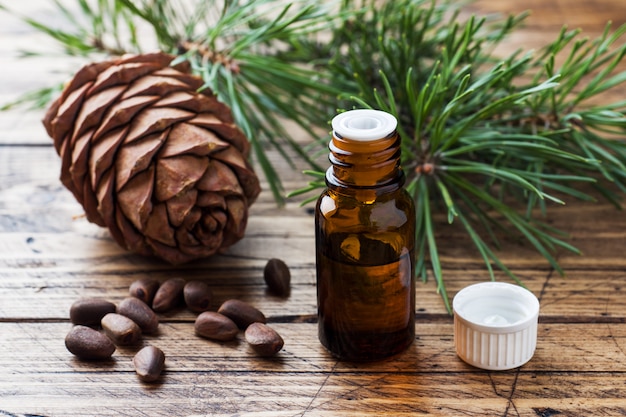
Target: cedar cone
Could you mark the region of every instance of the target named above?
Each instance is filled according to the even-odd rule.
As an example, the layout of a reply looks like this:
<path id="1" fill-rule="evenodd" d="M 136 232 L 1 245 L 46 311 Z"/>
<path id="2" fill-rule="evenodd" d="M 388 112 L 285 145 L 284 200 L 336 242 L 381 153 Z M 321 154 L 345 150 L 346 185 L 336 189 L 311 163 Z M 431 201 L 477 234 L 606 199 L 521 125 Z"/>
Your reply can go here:
<path id="1" fill-rule="evenodd" d="M 60 179 L 83 207 L 89 221 L 108 228 L 116 241 L 130 251 L 147 255 L 156 255 L 172 263 L 181 263 L 209 256 L 241 239 L 247 223 L 248 209 L 260 192 L 259 180 L 248 163 L 249 144 L 246 137 L 234 124 L 231 110 L 206 89 L 199 93 L 204 81 L 190 74 L 188 63 L 170 67 L 173 57 L 162 53 L 124 56 L 119 59 L 87 65 L 78 71 L 46 113 L 43 122 L 62 161 Z"/>

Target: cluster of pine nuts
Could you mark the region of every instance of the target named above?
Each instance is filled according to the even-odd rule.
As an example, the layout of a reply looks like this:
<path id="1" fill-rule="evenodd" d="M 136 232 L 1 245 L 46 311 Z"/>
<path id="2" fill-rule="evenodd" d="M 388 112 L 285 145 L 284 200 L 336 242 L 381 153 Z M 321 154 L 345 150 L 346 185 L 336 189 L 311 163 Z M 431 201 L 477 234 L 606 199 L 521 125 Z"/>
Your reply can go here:
<path id="1" fill-rule="evenodd" d="M 110 358 L 118 346 L 139 346 L 143 334 L 155 334 L 159 325 L 158 313 L 165 313 L 184 304 L 191 311 L 198 314 L 194 324 L 195 335 L 217 341 L 234 340 L 240 330 L 244 331 L 245 340 L 258 356 L 273 356 L 282 349 L 284 342 L 281 336 L 267 324 L 265 315 L 251 304 L 235 299 L 225 300 L 216 311 L 211 311 L 212 292 L 208 284 L 199 280 L 191 280 L 175 277 L 161 282 L 151 278 L 138 279 L 129 286 L 129 295 L 117 304 L 101 298 L 83 298 L 73 303 L 70 309 L 70 320 L 74 325 L 65 338 L 66 349 L 82 360 L 102 360 Z M 146 383 L 158 380 L 165 366 L 165 355 L 160 348 L 148 345 L 138 350 L 132 359 L 137 376 Z M 290 289 L 290 271 L 282 260 L 272 259 L 265 265 L 264 278 L 270 292 L 283 297 L 288 296 Z"/>

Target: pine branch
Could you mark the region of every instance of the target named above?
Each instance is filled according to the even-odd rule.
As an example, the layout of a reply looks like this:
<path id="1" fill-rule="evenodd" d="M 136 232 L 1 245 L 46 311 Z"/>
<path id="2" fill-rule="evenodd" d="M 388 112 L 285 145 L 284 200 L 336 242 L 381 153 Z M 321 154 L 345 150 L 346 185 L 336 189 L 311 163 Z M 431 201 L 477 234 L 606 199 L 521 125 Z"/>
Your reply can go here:
<path id="1" fill-rule="evenodd" d="M 549 228 L 534 217 L 545 214 L 550 202 L 562 204 L 562 195 L 593 201 L 592 195 L 582 192 L 576 184 L 591 183 L 610 201 L 619 206 L 620 196 L 607 187 L 607 183 L 624 191 L 626 143 L 605 138 L 601 134 L 623 134 L 625 130 L 624 103 L 582 108 L 583 103 L 626 80 L 626 73 L 612 74 L 624 55 L 624 47 L 613 47 L 626 28 L 622 27 L 611 33 L 608 28 L 602 36 L 587 46 L 576 38 L 577 32 L 562 31 L 558 38 L 536 56 L 516 52 L 501 60 L 484 53 L 507 36 L 524 19 L 510 18 L 494 31 L 486 28 L 484 19 L 471 18 L 465 24 L 446 22 L 442 11 L 454 7 L 449 3 L 391 1 L 377 11 L 373 2 L 365 1 L 360 16 L 346 22 L 349 32 L 340 28 L 331 42 L 332 51 L 348 50 L 347 54 L 332 54 L 328 61 L 344 92 L 342 96 L 360 107 L 378 108 L 394 114 L 400 122 L 399 131 L 403 141 L 403 166 L 408 176 L 408 187 L 418 204 L 418 275 L 428 277 L 427 269 L 431 269 L 446 303 L 445 288 L 431 211 L 442 201 L 450 223 L 459 219 L 484 261 L 493 280 L 493 264 L 519 283 L 518 278 L 499 260 L 491 248 L 499 246 L 494 228 L 519 236 L 533 247 L 559 272 L 563 272 L 553 255 L 556 248 L 578 251 L 561 238 L 562 232 Z M 562 68 L 555 68 L 555 55 L 572 49 Z M 511 198 L 520 199 L 526 206 L 525 213 L 519 213 L 511 203 Z M 577 93 L 572 92 L 590 77 L 591 81 Z M 480 228 L 491 238 L 491 244 L 484 240 Z M 345 2 L 349 8 L 357 2 Z"/>

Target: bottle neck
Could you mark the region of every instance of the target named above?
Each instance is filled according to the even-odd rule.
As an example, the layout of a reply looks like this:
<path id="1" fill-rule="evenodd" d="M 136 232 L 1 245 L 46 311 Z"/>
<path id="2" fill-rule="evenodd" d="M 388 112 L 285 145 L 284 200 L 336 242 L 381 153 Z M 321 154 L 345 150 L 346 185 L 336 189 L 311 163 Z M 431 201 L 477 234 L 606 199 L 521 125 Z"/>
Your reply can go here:
<path id="1" fill-rule="evenodd" d="M 344 138 L 334 133 L 329 145 L 329 159 L 332 165 L 327 172 L 326 181 L 330 189 L 343 188 L 374 189 L 394 190 L 401 187 L 404 181 L 404 176 L 400 166 L 400 138 L 395 131 L 388 136 L 380 139 L 363 141 Z"/>

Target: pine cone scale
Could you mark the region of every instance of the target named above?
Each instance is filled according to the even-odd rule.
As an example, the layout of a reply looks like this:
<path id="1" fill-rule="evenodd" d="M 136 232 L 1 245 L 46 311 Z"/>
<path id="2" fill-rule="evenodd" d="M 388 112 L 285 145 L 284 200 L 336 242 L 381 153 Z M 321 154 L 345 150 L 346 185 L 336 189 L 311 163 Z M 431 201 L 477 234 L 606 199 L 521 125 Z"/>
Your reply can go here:
<path id="1" fill-rule="evenodd" d="M 125 63 L 127 64 L 112 65 L 98 75 L 97 80 L 89 90 L 89 95 L 94 95 L 102 91 L 109 90 L 116 86 L 122 86 L 125 90 L 128 85 L 135 80 L 157 70 L 160 67 L 156 64 Z"/>
<path id="2" fill-rule="evenodd" d="M 172 107 L 202 115 L 209 114 L 226 110 L 225 106 L 213 99 L 201 94 L 194 95 L 184 91 L 174 92 L 159 100 L 153 107 Z M 232 123 L 232 120 L 223 120 L 222 123 Z M 230 119 L 225 116 L 221 116 L 226 119 Z"/>
<path id="3" fill-rule="evenodd" d="M 204 84 L 202 80 L 195 76 L 176 70 L 171 67 L 166 67 L 158 70 L 153 73 L 153 77 L 163 77 L 163 79 L 172 80 L 170 79 L 176 80 L 187 85 L 190 89 L 197 90 L 201 88 L 203 84 Z"/>
<path id="4" fill-rule="evenodd" d="M 224 123 L 215 117 L 209 114 L 202 114 L 188 121 L 189 124 L 205 128 L 213 132 L 231 144 L 244 155 L 248 156 L 250 145 L 246 138 L 240 130 L 234 125 L 230 123 Z"/>
<path id="5" fill-rule="evenodd" d="M 111 105 L 111 103 L 118 99 L 125 90 L 124 86 L 118 86 L 98 93 L 87 98 L 82 102 L 82 107 L 74 123 L 77 128 L 73 134 L 74 137 L 78 137 L 82 135 L 87 131 L 99 125 L 105 113 Z"/>
<path id="6" fill-rule="evenodd" d="M 152 212 L 147 221 L 145 228 L 143 229 L 145 236 L 146 236 L 166 245 L 176 247 L 177 243 L 174 237 L 175 231 L 170 225 L 166 205 L 162 203 L 154 206 Z"/>
<path id="7" fill-rule="evenodd" d="M 62 103 L 68 100 L 68 95 L 77 90 L 81 90 L 85 88 L 85 91 L 92 86 L 98 75 L 104 71 L 112 65 L 112 62 L 104 62 L 89 64 L 80 69 L 74 76 L 66 86 L 58 101 Z M 88 85 L 86 89 L 84 86 Z"/>
<path id="8" fill-rule="evenodd" d="M 217 209 L 226 210 L 227 208 L 225 197 L 217 193 L 209 192 L 200 192 L 197 197 L 196 204 L 198 207 L 205 208 L 207 207 Z"/>
<path id="9" fill-rule="evenodd" d="M 122 102 L 113 104 L 105 116 L 98 129 L 94 134 L 93 140 L 96 141 L 102 136 L 110 131 L 120 127 L 124 127 L 143 109 L 158 100 L 159 98 L 155 96 L 140 96 L 130 98 Z"/>
<path id="10" fill-rule="evenodd" d="M 227 199 L 228 215 L 228 221 L 225 228 L 226 244 L 229 245 L 242 238 L 244 234 L 247 223 L 247 216 L 246 203 L 240 199 L 235 197 Z"/>
<path id="11" fill-rule="evenodd" d="M 197 185 L 197 188 L 204 191 L 218 192 L 224 195 L 232 194 L 236 195 L 240 195 L 244 192 L 235 173 L 226 165 L 216 160 L 212 161 L 204 175 L 199 181 Z"/>
<path id="12" fill-rule="evenodd" d="M 172 78 L 148 76 L 139 79 L 130 85 L 122 97 L 124 100 L 138 95 L 161 96 L 165 96 L 174 92 L 189 90 L 189 86 L 183 82 Z"/>
<path id="13" fill-rule="evenodd" d="M 131 123 L 130 130 L 125 140 L 125 145 L 150 134 L 161 132 L 172 125 L 181 121 L 187 120 L 194 116 L 192 113 L 170 108 L 150 108 L 138 113 Z"/>
<path id="14" fill-rule="evenodd" d="M 94 143 L 93 143 L 89 160 L 90 165 L 89 170 L 91 181 L 91 185 L 93 189 L 97 189 L 100 182 L 102 181 L 103 175 L 108 174 L 114 163 L 115 159 L 118 154 L 118 150 L 126 134 L 127 128 L 123 128 L 120 130 L 111 132 Z"/>
<path id="15" fill-rule="evenodd" d="M 60 141 L 60 145 L 59 154 L 61 158 L 61 171 L 60 178 L 61 182 L 67 189 L 71 191 L 74 196 L 78 199 L 77 193 L 74 189 L 74 187 L 70 172 L 70 169 L 72 165 L 72 152 L 69 139 L 68 140 Z"/>
<path id="16" fill-rule="evenodd" d="M 141 254 L 148 255 L 152 253 L 147 244 L 147 237 L 137 231 L 137 230 L 124 215 L 121 210 L 116 210 L 115 213 L 116 226 L 119 227 L 121 239 L 118 243 L 133 252 Z M 112 229 L 107 225 L 110 231 Z M 115 234 L 113 234 L 114 238 Z"/>
<path id="17" fill-rule="evenodd" d="M 58 152 L 61 147 L 61 143 L 66 140 L 72 127 L 78 111 L 82 105 L 86 92 L 90 84 L 87 84 L 78 90 L 76 90 L 69 95 L 68 99 L 64 101 L 58 106 L 58 111 L 54 114 L 46 114 L 44 121 L 46 129 L 54 140 L 55 148 Z"/>
<path id="18" fill-rule="evenodd" d="M 99 203 L 97 208 L 97 212 L 99 216 L 99 221 L 94 221 L 94 223 L 104 227 L 108 226 L 109 230 L 116 242 L 123 242 L 124 240 L 123 236 L 117 225 L 115 216 L 117 208 L 116 208 L 114 196 L 113 171 L 108 169 L 102 176 L 96 187 L 96 195 Z"/>
<path id="19" fill-rule="evenodd" d="M 173 127 L 167 142 L 161 151 L 160 157 L 165 158 L 181 154 L 191 154 L 199 156 L 205 156 L 222 149 L 230 147 L 228 143 L 219 139 L 219 137 L 211 132 L 194 126 L 187 123 L 181 123 Z"/>
<path id="20" fill-rule="evenodd" d="M 185 219 L 197 203 L 198 194 L 198 190 L 194 188 L 191 188 L 177 195 L 166 201 L 168 218 L 173 227 L 178 227 L 182 225 Z"/>
<path id="21" fill-rule="evenodd" d="M 258 194 L 254 192 L 258 187 L 258 179 L 254 173 L 248 169 L 247 163 L 240 153 L 237 152 L 231 147 L 227 149 L 213 154 L 213 158 L 226 164 L 234 171 L 237 176 L 246 196 L 253 196 L 249 203 L 250 204 L 255 201 Z"/>
<path id="22" fill-rule="evenodd" d="M 90 132 L 86 132 L 75 141 L 73 151 L 71 157 L 73 162 L 70 171 L 71 176 L 74 187 L 78 192 L 81 199 L 84 197 L 83 187 L 84 179 L 88 171 L 88 161 Z"/>
<path id="23" fill-rule="evenodd" d="M 192 233 L 188 231 L 183 228 L 177 228 L 175 234 L 176 240 L 182 249 L 183 248 L 203 245 L 204 244 L 196 239 Z M 216 245 L 204 245 L 204 246 L 208 247 L 212 247 Z"/>
<path id="24" fill-rule="evenodd" d="M 144 139 L 121 147 L 117 155 L 116 162 L 116 190 L 119 191 L 127 184 L 130 179 L 138 173 L 142 172 L 148 168 L 152 163 L 155 155 L 157 154 L 166 138 L 169 131 L 164 131 L 144 138 Z"/>
<path id="25" fill-rule="evenodd" d="M 192 186 L 203 176 L 209 165 L 208 159 L 187 155 L 160 159 L 157 166 L 156 174 L 156 199 L 160 201 L 167 201 Z"/>
<path id="26" fill-rule="evenodd" d="M 119 207 L 129 221 L 140 231 L 144 230 L 148 217 L 152 211 L 153 203 L 152 199 L 154 178 L 154 169 L 151 165 L 147 170 L 141 172 L 134 177 L 130 179 L 124 188 L 117 192 L 117 202 Z"/>

